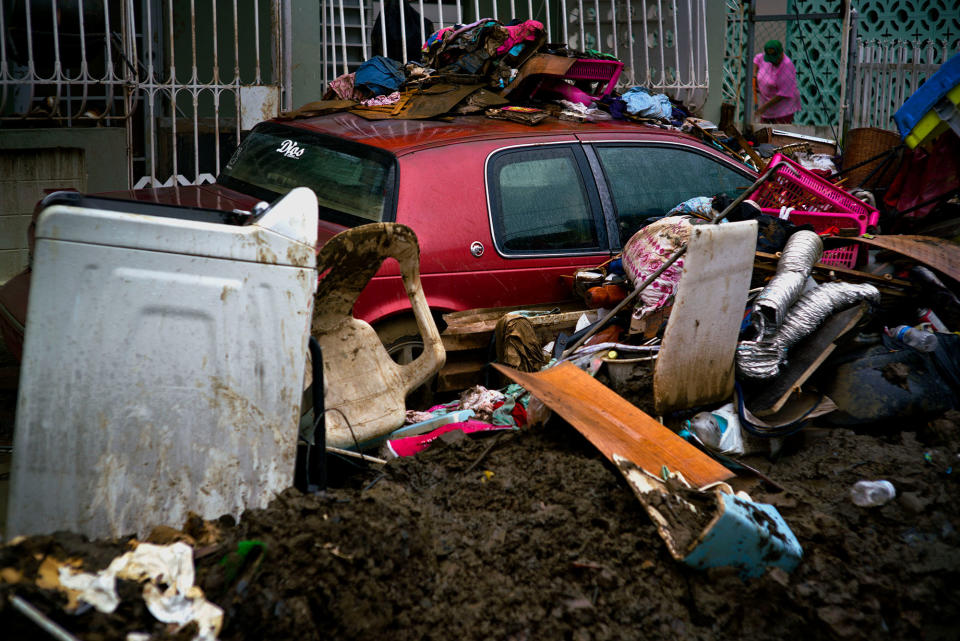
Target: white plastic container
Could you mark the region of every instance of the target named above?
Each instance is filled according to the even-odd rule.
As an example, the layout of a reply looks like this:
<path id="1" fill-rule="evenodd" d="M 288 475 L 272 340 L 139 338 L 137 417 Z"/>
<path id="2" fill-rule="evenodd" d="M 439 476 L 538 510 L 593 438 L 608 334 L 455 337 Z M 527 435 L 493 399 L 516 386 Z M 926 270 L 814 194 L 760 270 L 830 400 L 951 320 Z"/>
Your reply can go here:
<path id="1" fill-rule="evenodd" d="M 896 490 L 892 483 L 886 480 L 878 480 L 874 481 L 862 480 L 854 484 L 851 488 L 850 493 L 852 502 L 859 507 L 875 507 L 883 505 L 896 497 Z"/>
<path id="2" fill-rule="evenodd" d="M 15 430 L 7 537 L 47 533 L 66 528 L 94 538 L 147 533 L 155 523 L 180 527 L 191 510 L 208 519 L 263 506 L 292 482 L 305 359 L 316 279 L 317 200 L 308 188 L 297 188 L 247 225 L 215 212 L 86 198 L 48 207 L 39 217 Z"/>

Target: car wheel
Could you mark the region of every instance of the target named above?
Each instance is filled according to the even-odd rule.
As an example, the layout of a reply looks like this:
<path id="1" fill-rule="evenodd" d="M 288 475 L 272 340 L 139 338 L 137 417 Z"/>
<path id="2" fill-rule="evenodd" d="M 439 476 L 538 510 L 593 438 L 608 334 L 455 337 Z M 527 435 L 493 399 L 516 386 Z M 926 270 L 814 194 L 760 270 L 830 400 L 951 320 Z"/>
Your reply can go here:
<path id="1" fill-rule="evenodd" d="M 377 325 L 376 330 L 389 355 L 397 364 L 404 365 L 410 363 L 423 353 L 423 340 L 419 333 L 416 321 L 412 316 L 405 316 L 385 321 Z M 422 386 L 411 391 L 407 396 L 406 403 L 408 409 L 424 410 L 430 407 L 433 403 L 437 380 L 435 375 Z"/>

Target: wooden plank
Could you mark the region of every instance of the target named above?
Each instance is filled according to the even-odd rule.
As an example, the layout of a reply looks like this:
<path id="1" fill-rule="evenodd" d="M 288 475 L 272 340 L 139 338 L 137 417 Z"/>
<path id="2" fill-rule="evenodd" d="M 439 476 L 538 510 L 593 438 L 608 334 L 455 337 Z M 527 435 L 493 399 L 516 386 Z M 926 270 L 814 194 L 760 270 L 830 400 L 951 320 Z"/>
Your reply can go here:
<path id="1" fill-rule="evenodd" d="M 873 284 L 884 293 L 892 295 L 905 295 L 904 290 L 915 288 L 911 282 L 895 278 L 890 275 L 877 275 L 865 272 L 837 266 L 823 264 L 818 262 L 814 266 L 812 276 L 817 282 L 828 282 L 840 279 L 848 282 Z M 779 255 L 762 252 L 756 252 L 756 268 L 764 271 L 775 272 L 779 259 Z"/>
<path id="2" fill-rule="evenodd" d="M 758 223 L 752 220 L 718 225 L 702 225 L 694 227 L 690 237 L 676 296 L 664 335 L 653 378 L 654 407 L 659 414 L 731 398 L 734 384 L 734 358 L 739 330 L 746 305 L 753 269 Z"/>
<path id="3" fill-rule="evenodd" d="M 658 475 L 663 465 L 671 471 L 679 471 L 695 488 L 732 478 L 735 474 L 583 371 L 568 362 L 537 373 L 525 373 L 494 363 L 497 370 L 521 385 L 576 428 L 612 462 L 616 453 L 649 472 Z"/>
<path id="4" fill-rule="evenodd" d="M 575 311 L 538 316 L 531 316 L 527 318 L 534 327 L 541 326 L 547 326 L 576 324 L 581 315 L 590 310 L 583 309 Z M 506 313 L 497 317 L 469 323 L 450 325 L 444 330 L 444 334 L 451 335 L 458 335 L 493 331 L 499 321 Z"/>
<path id="5" fill-rule="evenodd" d="M 915 235 L 887 235 L 870 238 L 858 237 L 851 240 L 898 253 L 913 259 L 929 268 L 934 269 L 960 282 L 960 245 L 952 241 L 935 237 Z"/>
<path id="6" fill-rule="evenodd" d="M 565 301 L 561 302 L 488 308 L 479 308 L 444 314 L 443 319 L 448 327 L 461 327 L 473 323 L 493 320 L 495 324 L 503 315 L 512 311 L 526 310 L 531 311 L 551 311 L 556 309 L 559 313 L 572 312 L 579 310 L 584 311 L 584 305 L 582 301 Z"/>
<path id="7" fill-rule="evenodd" d="M 778 376 L 757 395 L 747 402 L 747 406 L 753 414 L 759 417 L 771 416 L 781 410 L 793 394 L 804 384 L 836 347 L 835 341 L 852 329 L 865 315 L 867 308 L 865 302 L 857 306 L 833 315 L 821 327 L 790 350 L 787 364 Z"/>

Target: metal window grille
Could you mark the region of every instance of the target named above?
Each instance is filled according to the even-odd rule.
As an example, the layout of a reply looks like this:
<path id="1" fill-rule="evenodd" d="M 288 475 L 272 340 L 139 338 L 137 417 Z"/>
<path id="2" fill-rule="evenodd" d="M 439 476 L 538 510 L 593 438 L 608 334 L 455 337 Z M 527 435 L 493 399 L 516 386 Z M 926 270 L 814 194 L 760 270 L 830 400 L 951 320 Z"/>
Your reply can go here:
<path id="1" fill-rule="evenodd" d="M 0 127 L 125 127 L 128 141 L 128 183 L 135 188 L 212 182 L 248 128 L 257 122 L 277 115 L 284 95 L 289 109 L 291 41 L 290 8 L 292 0 L 0 0 Z M 707 63 L 706 0 L 408 0 L 419 17 L 412 25 L 417 47 L 427 38 L 426 17 L 436 29 L 489 16 L 505 22 L 515 19 L 539 19 L 545 26 L 550 42 L 562 42 L 577 50 L 593 49 L 614 55 L 626 63 L 621 85 L 639 84 L 667 93 L 695 108 L 702 106 L 709 86 Z M 398 25 L 374 24 L 390 0 L 324 0 L 317 9 L 322 36 L 322 74 L 324 84 L 370 57 L 376 42 L 385 50 L 390 26 L 407 38 L 405 12 L 396 12 Z"/>
<path id="2" fill-rule="evenodd" d="M 5 127 L 88 126 L 126 127 L 128 138 L 128 183 L 135 187 L 211 182 L 252 122 L 276 115 L 282 90 L 281 0 L 0 0 L 0 125 Z"/>
<path id="3" fill-rule="evenodd" d="M 467 24 L 483 18 L 493 18 L 505 23 L 515 20 L 535 19 L 544 24 L 548 42 L 563 43 L 576 50 L 594 49 L 617 57 L 625 63 L 621 85 L 640 84 L 669 94 L 695 108 L 703 105 L 709 85 L 707 52 L 706 0 L 537 0 L 492 1 L 488 0 L 410 0 L 409 5 L 419 16 L 412 26 L 406 24 L 407 12 L 395 11 L 405 63 L 409 38 L 416 38 L 419 46 L 430 34 L 425 27 L 425 20 L 432 22 L 435 30 L 457 24 Z M 321 11 L 323 23 L 323 81 L 325 85 L 341 74 L 353 71 L 376 50 L 387 51 L 389 27 L 384 19 L 374 28 L 378 15 L 390 15 L 389 0 L 326 0 Z"/>

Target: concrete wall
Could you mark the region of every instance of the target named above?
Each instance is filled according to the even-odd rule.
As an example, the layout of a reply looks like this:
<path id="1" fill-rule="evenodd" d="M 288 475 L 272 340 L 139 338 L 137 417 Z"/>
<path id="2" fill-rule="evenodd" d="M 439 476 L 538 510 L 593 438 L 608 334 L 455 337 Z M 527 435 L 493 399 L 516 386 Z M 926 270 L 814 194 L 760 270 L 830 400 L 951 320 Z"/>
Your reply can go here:
<path id="1" fill-rule="evenodd" d="M 304 104 L 321 99 L 323 91 L 322 41 L 320 11 L 322 5 L 317 1 L 291 0 L 292 35 L 292 81 L 291 106 L 295 109 Z"/>
<path id="2" fill-rule="evenodd" d="M 725 48 L 726 26 L 725 3 L 718 1 L 706 2 L 707 18 L 707 35 L 708 69 L 710 86 L 707 99 L 702 110 L 702 117 L 715 123 L 719 123 L 722 98 L 723 67 Z"/>
<path id="3" fill-rule="evenodd" d="M 128 188 L 126 131 L 120 128 L 0 130 L 0 282 L 4 282 L 27 265 L 26 231 L 36 202 L 43 197 L 44 189 L 71 188 L 88 192 L 98 192 Z"/>

